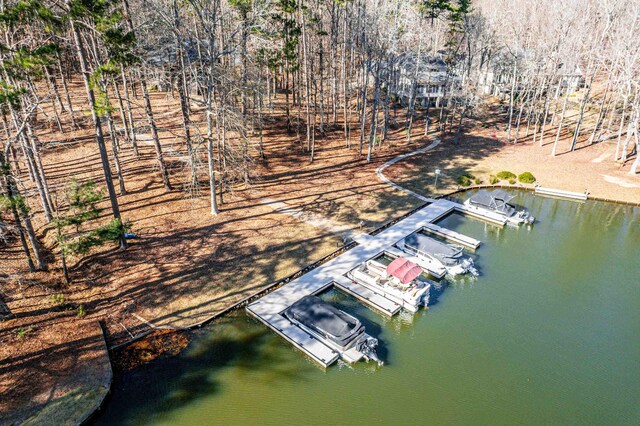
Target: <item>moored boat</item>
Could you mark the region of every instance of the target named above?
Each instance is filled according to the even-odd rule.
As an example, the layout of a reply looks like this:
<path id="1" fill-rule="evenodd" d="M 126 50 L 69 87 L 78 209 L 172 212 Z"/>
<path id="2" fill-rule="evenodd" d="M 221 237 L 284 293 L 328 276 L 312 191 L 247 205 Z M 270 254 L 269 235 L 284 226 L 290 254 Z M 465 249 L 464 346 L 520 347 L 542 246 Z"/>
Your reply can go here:
<path id="1" fill-rule="evenodd" d="M 416 312 L 421 306 L 427 306 L 429 301 L 430 282 L 422 276 L 424 272 L 422 268 L 407 259 L 399 257 L 386 266 L 373 259 L 369 260 L 347 274 L 349 278 L 375 292 L 384 296 L 412 312 Z"/>
<path id="2" fill-rule="evenodd" d="M 366 334 L 365 326 L 356 318 L 313 295 L 309 295 L 300 299 L 284 311 L 283 315 L 292 322 L 329 347 L 340 353 L 341 357 L 348 361 L 358 360 L 362 358 L 368 361 L 372 360 L 382 364 L 376 353 L 378 343 L 377 339 Z"/>
<path id="3" fill-rule="evenodd" d="M 525 209 L 518 210 L 514 205 L 509 203 L 515 196 L 511 195 L 504 191 L 498 189 L 490 192 L 486 190 L 480 190 L 465 201 L 464 204 L 467 209 L 480 213 L 487 212 L 492 212 L 504 218 L 508 222 L 512 224 L 533 224 L 535 218 L 528 213 Z"/>
<path id="4" fill-rule="evenodd" d="M 455 276 L 469 273 L 475 276 L 479 275 L 472 259 L 464 255 L 462 246 L 445 243 L 435 239 L 427 235 L 422 231 L 418 231 L 406 237 L 395 245 L 402 250 L 420 258 L 424 258 L 440 264 L 445 268 L 448 274 Z"/>

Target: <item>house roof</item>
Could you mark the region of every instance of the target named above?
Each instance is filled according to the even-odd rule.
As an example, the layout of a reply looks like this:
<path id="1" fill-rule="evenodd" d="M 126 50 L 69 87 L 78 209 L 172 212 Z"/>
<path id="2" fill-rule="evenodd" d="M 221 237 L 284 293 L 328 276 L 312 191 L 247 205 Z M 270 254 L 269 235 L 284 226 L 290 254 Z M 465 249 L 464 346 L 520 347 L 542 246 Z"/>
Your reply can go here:
<path id="1" fill-rule="evenodd" d="M 431 83 L 436 83 L 444 81 L 446 79 L 447 65 L 441 57 L 426 55 L 420 55 L 420 59 L 418 61 L 418 55 L 414 53 L 405 53 L 398 58 L 397 65 L 401 72 L 401 74 L 410 75 L 412 80 L 415 74 L 418 82 Z M 416 73 L 416 66 L 417 70 L 417 76 Z"/>

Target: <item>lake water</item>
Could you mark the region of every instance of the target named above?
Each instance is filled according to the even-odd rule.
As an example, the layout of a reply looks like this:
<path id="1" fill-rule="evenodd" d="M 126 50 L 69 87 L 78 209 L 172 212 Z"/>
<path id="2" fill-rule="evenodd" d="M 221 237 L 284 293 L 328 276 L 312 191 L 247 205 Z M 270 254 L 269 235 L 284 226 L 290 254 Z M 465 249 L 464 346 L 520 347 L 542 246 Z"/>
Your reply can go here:
<path id="1" fill-rule="evenodd" d="M 385 362 L 384 367 L 363 363 L 351 367 L 340 363 L 324 371 L 280 337 L 241 312 L 193 333 L 190 345 L 177 357 L 157 361 L 117 378 L 98 424 L 306 424 L 532 424 L 640 424 L 640 209 L 597 202 L 577 203 L 537 197 L 521 192 L 514 201 L 527 207 L 539 221 L 531 228 L 496 227 L 454 214 L 438 223 L 484 241 L 474 257 L 481 274 L 476 280 L 465 279 L 450 283 L 427 311 L 386 319 L 336 290 L 322 296 L 363 320 L 369 333 L 380 339 L 379 353 Z"/>

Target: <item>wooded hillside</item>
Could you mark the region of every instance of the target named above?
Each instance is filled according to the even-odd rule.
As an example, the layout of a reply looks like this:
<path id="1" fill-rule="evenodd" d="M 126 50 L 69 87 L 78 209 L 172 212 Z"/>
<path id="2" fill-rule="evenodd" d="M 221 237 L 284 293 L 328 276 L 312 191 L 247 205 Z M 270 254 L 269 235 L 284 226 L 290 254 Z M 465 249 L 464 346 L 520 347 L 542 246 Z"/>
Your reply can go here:
<path id="1" fill-rule="evenodd" d="M 0 238 L 19 238 L 29 270 L 46 270 L 53 257 L 46 254 L 32 221 L 42 221 L 55 232 L 56 258 L 85 253 L 105 241 L 115 241 L 125 249 L 127 225 L 120 216 L 119 197 L 128 192 L 123 170 L 136 164 L 142 143 L 152 145 L 155 165 L 149 172 L 161 180 L 166 191 L 176 190 L 194 198 L 208 194 L 211 214 L 217 214 L 226 192 L 252 181 L 256 162 L 264 159 L 264 128 L 276 113 L 283 117 L 286 132 L 297 135 L 292 150 L 301 150 L 312 163 L 328 132 L 341 132 L 345 150 L 353 150 L 368 162 L 385 143 L 390 130 L 405 129 L 407 144 L 417 135 L 435 131 L 459 141 L 468 118 L 490 98 L 499 100 L 507 116 L 507 140 L 516 144 L 525 134 L 541 144 L 553 141 L 552 155 L 558 154 L 558 140 L 567 130 L 572 134 L 570 148 L 616 139 L 615 160 L 627 166 L 630 174 L 638 173 L 640 103 L 638 55 L 634 37 L 640 21 L 640 3 L 631 0 L 547 1 L 430 0 L 416 1 L 384 0 L 204 0 L 173 1 L 77 0 L 62 2 L 24 0 L 3 2 L 0 18 L 2 30 L 0 101 L 3 121 Z M 74 141 L 80 134 L 90 135 L 98 145 L 103 177 L 97 181 L 52 183 L 40 155 Z M 164 93 L 178 104 L 175 128 L 158 128 L 157 93 Z M 159 134 L 169 131 L 177 141 L 171 153 L 178 161 L 169 162 Z M 84 99 L 69 95 L 80 82 L 85 93 Z M 113 220 L 94 222 L 107 210 Z M 110 205 L 96 205 L 104 195 Z"/>

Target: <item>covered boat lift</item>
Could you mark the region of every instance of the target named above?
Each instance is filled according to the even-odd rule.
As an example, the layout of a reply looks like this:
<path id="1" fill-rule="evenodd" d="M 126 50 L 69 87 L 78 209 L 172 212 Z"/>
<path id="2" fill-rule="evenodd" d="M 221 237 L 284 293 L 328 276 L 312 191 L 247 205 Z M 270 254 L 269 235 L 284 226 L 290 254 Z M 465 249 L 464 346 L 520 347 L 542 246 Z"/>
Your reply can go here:
<path id="1" fill-rule="evenodd" d="M 464 248 L 461 246 L 445 243 L 426 235 L 424 230 L 419 230 L 406 237 L 398 243 L 398 246 L 406 252 L 414 254 L 418 257 L 431 259 L 442 264 L 449 274 L 454 275 L 460 275 L 468 272 L 477 277 L 478 273 L 471 258 L 464 256 L 463 252 Z"/>
<path id="2" fill-rule="evenodd" d="M 447 244 L 434 239 L 420 232 L 416 232 L 404 238 L 404 244 L 406 248 L 415 253 L 434 257 L 442 262 L 446 266 L 451 266 L 458 263 L 463 254 L 463 247 Z"/>

